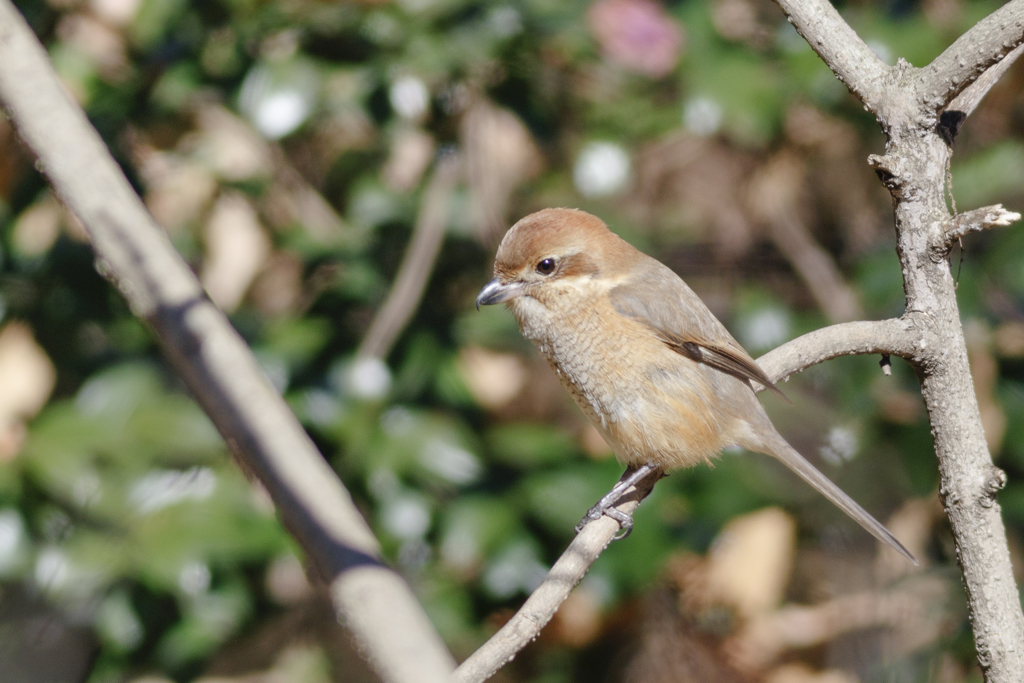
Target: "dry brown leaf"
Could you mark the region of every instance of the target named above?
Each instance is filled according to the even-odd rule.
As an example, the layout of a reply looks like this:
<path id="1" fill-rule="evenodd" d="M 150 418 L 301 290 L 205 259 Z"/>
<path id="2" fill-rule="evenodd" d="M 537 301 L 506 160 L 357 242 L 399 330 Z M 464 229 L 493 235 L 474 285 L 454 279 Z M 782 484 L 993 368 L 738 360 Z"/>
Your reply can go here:
<path id="1" fill-rule="evenodd" d="M 301 603 L 313 595 L 313 590 L 308 581 L 305 570 L 301 562 L 295 555 L 289 554 L 274 561 L 267 569 L 265 583 L 268 595 L 279 605 L 291 605 Z"/>
<path id="2" fill-rule="evenodd" d="M 934 523 L 944 514 L 937 495 L 934 494 L 928 498 L 907 500 L 887 521 L 886 526 L 919 561 L 920 565 L 916 567 L 910 563 L 901 555 L 890 548 L 883 546 L 876 560 L 876 575 L 880 584 L 885 585 L 903 576 L 921 571 L 928 566 L 927 547 L 931 539 Z"/>
<path id="3" fill-rule="evenodd" d="M 767 508 L 735 519 L 728 523 L 719 534 L 708 555 L 707 580 L 708 599 L 732 606 L 742 616 L 748 618 L 771 609 L 782 602 L 792 569 L 796 542 L 796 525 L 792 518 L 779 508 Z"/>
<path id="4" fill-rule="evenodd" d="M 345 224 L 332 206 L 302 174 L 278 145 L 269 143 L 246 122 L 221 106 L 213 104 L 199 104 L 195 110 L 199 131 L 183 138 L 177 147 L 190 155 L 222 180 L 229 182 L 272 178 L 272 183 L 264 195 L 263 209 L 272 226 L 280 229 L 299 224 L 316 242 L 333 243 L 346 232 Z"/>
<path id="5" fill-rule="evenodd" d="M 527 371 L 522 359 L 516 355 L 499 353 L 473 346 L 464 348 L 460 351 L 458 365 L 460 373 L 470 392 L 480 405 L 495 411 L 505 406 L 519 394 L 526 381 Z"/>
<path id="6" fill-rule="evenodd" d="M 93 63 L 101 76 L 108 81 L 119 80 L 129 74 L 129 65 L 124 39 L 121 33 L 90 15 L 78 12 L 63 15 L 57 23 L 56 32 L 61 41 L 76 50 L 84 57 Z"/>
<path id="7" fill-rule="evenodd" d="M 712 22 L 717 32 L 725 39 L 735 41 L 742 41 L 747 40 L 764 31 L 764 27 L 759 23 L 755 6 L 751 0 L 717 0 L 711 4 L 711 14 Z"/>
<path id="8" fill-rule="evenodd" d="M 765 683 L 858 683 L 858 678 L 851 673 L 833 669 L 821 671 L 816 671 L 801 663 L 791 663 L 779 667 L 767 674 L 764 680 Z"/>
<path id="9" fill-rule="evenodd" d="M 131 23 L 142 4 L 141 0 L 89 0 L 89 8 L 102 22 L 115 27 L 124 27 Z"/>
<path id="10" fill-rule="evenodd" d="M 961 23 L 964 12 L 964 0 L 925 0 L 922 4 L 922 11 L 932 26 L 942 32 L 954 31 Z"/>
<path id="11" fill-rule="evenodd" d="M 328 661 L 323 650 L 316 646 L 294 644 L 288 646 L 278 654 L 272 667 L 267 670 L 234 676 L 209 676 L 196 679 L 196 683 L 295 683 L 299 680 L 303 683 L 331 683 Z"/>
<path id="12" fill-rule="evenodd" d="M 558 609 L 544 633 L 545 638 L 551 638 L 562 644 L 575 648 L 581 648 L 593 642 L 601 633 L 602 623 L 601 609 L 599 596 L 584 582 L 571 593 Z"/>
<path id="13" fill-rule="evenodd" d="M 394 136 L 389 157 L 382 171 L 384 182 L 397 192 L 409 192 L 418 186 L 434 155 L 436 145 L 433 137 L 419 128 L 402 127 Z"/>
<path id="14" fill-rule="evenodd" d="M 140 163 L 140 172 L 146 185 L 145 203 L 155 219 L 167 231 L 173 233 L 199 220 L 215 197 L 218 187 L 216 179 L 206 167 L 174 153 L 156 151 L 141 147 L 135 151 Z"/>
<path id="15" fill-rule="evenodd" d="M 541 172 L 543 159 L 529 131 L 514 113 L 481 99 L 470 107 L 460 124 L 460 138 L 464 149 L 467 168 L 466 173 L 471 195 L 474 225 L 480 239 L 487 245 L 495 241 L 508 229 L 507 216 L 510 199 L 517 186 Z"/>
<path id="16" fill-rule="evenodd" d="M 262 312 L 271 316 L 283 314 L 298 309 L 303 299 L 303 278 L 304 264 L 300 257 L 293 253 L 285 251 L 280 251 L 271 255 L 251 288 L 252 299 Z"/>
<path id="17" fill-rule="evenodd" d="M 1024 323 L 1016 321 L 1009 321 L 1000 324 L 996 329 L 994 333 L 994 340 L 996 349 L 1000 356 L 1007 358 L 1019 358 L 1024 357 Z"/>
<path id="18" fill-rule="evenodd" d="M 231 312 L 237 308 L 253 280 L 268 258 L 271 247 L 270 241 L 259 222 L 255 211 L 247 199 L 238 192 L 226 192 L 218 199 L 207 222 L 205 232 L 206 254 L 201 273 L 201 282 L 212 300 L 225 311 Z"/>
<path id="19" fill-rule="evenodd" d="M 12 246 L 14 251 L 24 256 L 33 257 L 46 253 L 52 246 L 59 235 L 64 212 L 63 208 L 52 194 L 47 192 L 44 196 L 20 214 L 14 226 L 12 237 Z"/>
<path id="20" fill-rule="evenodd" d="M 979 674 L 969 678 L 964 666 L 951 652 L 943 652 L 938 655 L 933 671 L 934 673 L 930 683 L 964 683 L 969 680 L 979 680 Z"/>
<path id="21" fill-rule="evenodd" d="M 0 462 L 14 457 L 21 448 L 25 434 L 24 421 L 32 417 L 45 405 L 55 384 L 56 371 L 45 351 L 36 343 L 29 327 L 21 323 L 11 321 L 0 330 Z"/>
<path id="22" fill-rule="evenodd" d="M 856 291 L 846 283 L 833 258 L 817 241 L 811 232 L 805 196 L 806 192 L 807 163 L 793 151 L 781 151 L 760 167 L 750 180 L 747 195 L 747 203 L 750 213 L 765 224 L 774 243 L 799 274 L 822 309 L 833 323 L 859 319 L 863 314 Z"/>
<path id="23" fill-rule="evenodd" d="M 892 423 L 908 425 L 916 423 L 922 415 L 924 406 L 923 400 L 919 392 L 913 392 L 902 389 L 891 378 L 887 378 L 880 375 L 872 385 L 872 397 L 878 402 L 883 417 Z"/>
<path id="24" fill-rule="evenodd" d="M 220 105 L 212 104 L 202 104 L 196 108 L 196 118 L 200 131 L 182 140 L 180 147 L 190 149 L 194 155 L 222 180 L 233 182 L 269 177 L 273 170 L 272 153 L 266 141 L 244 121 Z"/>
<path id="25" fill-rule="evenodd" d="M 12 232 L 12 246 L 15 252 L 28 257 L 40 256 L 49 250 L 59 236 L 62 227 L 66 235 L 76 241 L 88 243 L 90 238 L 86 228 L 76 216 L 65 208 L 49 191 L 20 215 Z"/>
<path id="26" fill-rule="evenodd" d="M 790 107 L 786 115 L 785 128 L 788 139 L 809 153 L 810 172 L 807 179 L 816 200 L 816 208 L 819 214 L 817 224 L 830 219 L 842 227 L 847 247 L 854 252 L 861 252 L 872 247 L 883 234 L 889 208 L 888 195 L 862 161 L 866 152 L 862 148 L 856 129 L 847 121 L 826 115 L 814 107 L 801 103 Z"/>
<path id="27" fill-rule="evenodd" d="M 753 167 L 754 159 L 714 140 L 697 137 L 680 131 L 642 149 L 636 158 L 636 178 L 630 208 L 637 223 L 655 229 L 678 231 L 682 229 L 694 231 L 714 241 L 720 253 L 727 258 L 735 258 L 749 249 L 754 242 L 756 227 L 735 198 L 740 195 L 743 183 Z"/>
<path id="28" fill-rule="evenodd" d="M 280 229 L 300 225 L 311 239 L 321 243 L 332 244 L 348 232 L 345 223 L 332 206 L 291 163 L 289 159 L 277 145 L 270 147 L 274 165 L 274 178 L 270 188 L 265 192 L 261 209 L 273 227 Z"/>
<path id="29" fill-rule="evenodd" d="M 639 641 L 621 679 L 626 683 L 748 683 L 753 679 L 735 669 L 706 634 L 696 629 L 679 611 L 676 604 L 667 591 L 657 591 L 647 597 L 642 616 L 642 625 Z"/>

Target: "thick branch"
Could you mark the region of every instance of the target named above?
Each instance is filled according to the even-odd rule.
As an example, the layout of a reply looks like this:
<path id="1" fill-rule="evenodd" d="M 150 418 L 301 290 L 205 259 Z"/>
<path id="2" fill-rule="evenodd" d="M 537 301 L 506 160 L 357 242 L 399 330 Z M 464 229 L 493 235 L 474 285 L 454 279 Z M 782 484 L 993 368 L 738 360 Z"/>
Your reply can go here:
<path id="1" fill-rule="evenodd" d="M 356 354 L 361 358 L 385 358 L 400 334 L 418 307 L 443 241 L 452 193 L 462 164 L 454 153 L 447 153 L 438 160 L 435 170 L 425 189 L 415 227 L 393 285 L 385 302 L 374 319 Z"/>
<path id="2" fill-rule="evenodd" d="M 1024 41 L 1024 0 L 1011 0 L 970 29 L 920 72 L 920 99 L 931 112 L 937 114 L 943 110 L 962 92 L 970 86 L 988 69 L 999 62 Z"/>
<path id="3" fill-rule="evenodd" d="M 613 539 L 620 528 L 619 523 L 606 515 L 585 526 L 555 563 L 540 586 L 532 593 L 519 610 L 500 630 L 458 667 L 455 676 L 456 683 L 479 683 L 486 680 L 515 657 L 517 653 L 537 637 L 572 590 L 582 579 L 592 565 Z M 649 476 L 639 482 L 636 488 L 628 490 L 616 508 L 630 514 L 651 491 L 659 477 Z"/>
<path id="4" fill-rule="evenodd" d="M 1005 474 L 992 464 L 974 388 L 956 293 L 955 281 L 944 258 L 942 236 L 936 234 L 949 214 L 942 190 L 949 162 L 951 136 L 942 119 L 937 129 L 934 116 L 990 67 L 1021 43 L 1024 32 L 1024 0 L 1014 0 L 975 26 L 911 81 L 894 83 L 884 127 L 888 137 L 885 156 L 873 159 L 877 171 L 893 197 L 898 254 L 903 274 L 907 311 L 916 314 L 924 332 L 917 368 L 934 441 L 940 477 L 940 492 L 956 546 L 956 555 L 962 571 L 979 663 L 987 683 L 1016 683 L 1024 679 L 1024 617 L 1014 579 L 1005 530 L 996 494 L 1005 481 Z"/>
<path id="5" fill-rule="evenodd" d="M 243 468 L 258 477 L 270 493 L 290 530 L 296 535 L 319 574 L 329 583 L 336 613 L 350 624 L 377 670 L 388 682 L 448 681 L 454 663 L 403 580 L 380 562 L 377 543 L 343 486 L 264 375 L 246 344 L 202 291 L 194 276 L 148 213 L 79 107 L 70 100 L 31 30 L 8 0 L 0 0 L 0 100 L 63 201 L 82 221 L 89 232 L 101 272 L 116 283 L 135 313 L 151 323 L 165 352 L 226 441 Z"/>
<path id="6" fill-rule="evenodd" d="M 904 319 L 890 319 L 881 321 L 861 321 L 838 324 L 813 331 L 788 342 L 759 358 L 757 363 L 773 381 L 778 382 L 813 365 L 841 356 L 872 354 L 897 355 L 913 361 L 920 348 L 920 333 L 914 323 Z"/>
<path id="7" fill-rule="evenodd" d="M 828 0 L 776 0 L 798 32 L 809 44 L 841 81 L 872 111 L 876 110 L 881 98 L 883 81 L 889 68 L 864 42 L 839 14 Z"/>
<path id="8" fill-rule="evenodd" d="M 969 211 L 948 219 L 943 226 L 941 247 L 948 251 L 954 242 L 971 232 L 978 232 L 996 227 L 1007 226 L 1021 219 L 1021 214 L 1006 210 L 1001 204 L 997 204 Z"/>

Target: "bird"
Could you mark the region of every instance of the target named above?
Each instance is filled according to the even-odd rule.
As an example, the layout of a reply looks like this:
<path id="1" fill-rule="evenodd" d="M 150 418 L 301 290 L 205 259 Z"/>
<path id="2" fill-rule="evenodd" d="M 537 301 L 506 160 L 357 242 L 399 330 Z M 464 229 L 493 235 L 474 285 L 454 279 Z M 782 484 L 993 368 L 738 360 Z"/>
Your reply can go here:
<path id="1" fill-rule="evenodd" d="M 795 450 L 776 430 L 753 389 L 758 384 L 785 398 L 783 394 L 685 282 L 667 266 L 640 251 L 611 231 L 602 219 L 578 209 L 548 208 L 525 216 L 506 232 L 496 252 L 492 279 L 480 290 L 475 306 L 505 303 L 516 319 L 522 335 L 533 343 L 583 412 L 627 468 L 624 478 L 588 512 L 577 529 L 606 514 L 619 521 L 625 535 L 632 529 L 632 517 L 612 507 L 627 489 L 643 478 L 704 463 L 711 464 L 724 448 L 735 446 L 775 457 L 878 539 L 917 564 L 916 558 L 879 522 Z"/>

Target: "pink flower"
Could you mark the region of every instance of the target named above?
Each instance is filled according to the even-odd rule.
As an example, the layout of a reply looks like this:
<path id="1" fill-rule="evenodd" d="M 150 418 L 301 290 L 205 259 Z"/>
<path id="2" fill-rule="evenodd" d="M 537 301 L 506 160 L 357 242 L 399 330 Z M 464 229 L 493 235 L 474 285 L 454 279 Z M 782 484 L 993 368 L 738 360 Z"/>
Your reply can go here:
<path id="1" fill-rule="evenodd" d="M 678 61 L 683 43 L 681 29 L 659 4 L 651 0 L 600 0 L 589 7 L 587 15 L 591 31 L 599 43 L 606 58 L 626 68 L 659 79 L 672 71 Z"/>

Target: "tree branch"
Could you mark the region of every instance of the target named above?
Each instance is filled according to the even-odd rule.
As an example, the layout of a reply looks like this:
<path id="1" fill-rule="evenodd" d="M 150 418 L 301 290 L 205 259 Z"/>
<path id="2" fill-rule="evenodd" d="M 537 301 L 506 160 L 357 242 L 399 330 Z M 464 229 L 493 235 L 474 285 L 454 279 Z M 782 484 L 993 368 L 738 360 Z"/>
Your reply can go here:
<path id="1" fill-rule="evenodd" d="M 850 355 L 880 354 L 901 356 L 913 362 L 920 349 L 920 333 L 916 328 L 916 324 L 904 318 L 878 321 L 861 321 L 842 323 L 813 331 L 788 342 L 758 358 L 758 364 L 773 381 L 778 382 L 813 365 L 841 356 Z"/>
<path id="2" fill-rule="evenodd" d="M 883 81 L 890 69 L 864 42 L 827 0 L 776 0 L 800 35 L 804 38 L 825 63 L 856 97 L 862 101 L 870 111 L 875 112 L 882 97 Z"/>
<path id="3" fill-rule="evenodd" d="M 404 581 L 381 563 L 377 542 L 340 481 L 261 371 L 250 350 L 222 313 L 207 299 L 195 277 L 148 213 L 80 108 L 70 100 L 32 31 L 8 0 L 0 0 L 0 100 L 58 194 L 88 229 L 101 272 L 118 286 L 135 313 L 152 324 L 164 351 L 226 441 L 241 466 L 259 478 L 274 499 L 286 525 L 298 539 L 321 577 L 328 581 L 336 613 L 351 626 L 372 664 L 388 683 L 447 682 L 455 664 Z"/>
<path id="4" fill-rule="evenodd" d="M 391 290 L 385 302 L 374 319 L 356 354 L 358 358 L 375 358 L 384 359 L 418 307 L 444 238 L 452 192 L 461 169 L 461 161 L 455 153 L 449 151 L 441 156 L 424 192 L 417 221 Z"/>
<path id="5" fill-rule="evenodd" d="M 945 624 L 933 614 L 934 605 L 946 599 L 948 588 L 945 581 L 933 575 L 919 575 L 901 583 L 895 589 L 866 591 L 844 595 L 812 605 L 786 605 L 774 611 L 757 615 L 726 642 L 725 649 L 733 662 L 746 671 L 755 672 L 765 669 L 788 650 L 815 647 L 848 633 L 869 628 L 884 628 L 889 630 L 889 644 L 917 646 L 937 638 Z"/>
<path id="6" fill-rule="evenodd" d="M 846 283 L 833 258 L 814 238 L 800 208 L 804 198 L 802 193 L 806 185 L 806 165 L 796 154 L 781 151 L 768 161 L 751 180 L 748 192 L 751 212 L 764 222 L 775 245 L 792 265 L 830 321 L 838 323 L 858 319 L 864 314 L 855 292 Z"/>
<path id="7" fill-rule="evenodd" d="M 1024 0 L 1011 0 L 971 28 L 920 72 L 920 100 L 930 112 L 937 114 L 945 109 L 958 95 L 969 87 L 988 69 L 1002 60 L 1024 41 Z M 981 96 L 988 90 L 984 87 Z"/>
<path id="8" fill-rule="evenodd" d="M 950 103 L 946 109 L 950 112 L 959 112 L 964 119 L 971 114 L 988 92 L 1024 51 L 1024 44 L 1018 46 L 997 63 L 986 70 L 969 86 L 962 91 Z"/>
<path id="9" fill-rule="evenodd" d="M 1007 226 L 1021 219 L 1021 213 L 1006 210 L 1001 204 L 997 204 L 972 210 L 949 218 L 944 224 L 942 230 L 942 242 L 938 247 L 947 252 L 955 241 L 972 232 L 978 232 L 992 228 Z"/>
<path id="10" fill-rule="evenodd" d="M 868 160 L 892 195 L 898 256 L 903 276 L 907 315 L 914 315 L 922 336 L 914 362 L 934 441 L 940 479 L 940 495 L 952 531 L 963 579 L 979 663 L 987 683 L 1017 683 L 1024 679 L 1024 617 L 1014 579 L 1006 533 L 996 495 L 1006 475 L 992 464 L 973 383 L 954 280 L 944 255 L 945 235 L 937 235 L 948 215 L 943 189 L 949 162 L 955 122 L 942 120 L 940 113 L 956 97 L 1024 41 L 1024 0 L 1013 0 L 973 27 L 928 66 L 918 72 L 901 65 L 901 78 L 892 79 L 884 96 L 885 110 L 877 115 L 887 137 L 885 157 L 873 155 Z M 958 230 L 954 220 L 948 231 Z"/>
<path id="11" fill-rule="evenodd" d="M 458 683 L 479 683 L 486 680 L 514 658 L 516 654 L 537 637 L 572 590 L 582 579 L 589 569 L 614 538 L 621 525 L 606 515 L 586 525 L 554 564 L 543 582 L 533 592 L 513 617 L 493 636 L 457 668 L 454 680 Z M 648 476 L 626 492 L 616 508 L 630 514 L 650 492 L 660 477 Z"/>
<path id="12" fill-rule="evenodd" d="M 940 115 L 939 124 L 939 133 L 948 144 L 952 145 L 961 127 L 967 118 L 975 109 L 989 91 L 1024 51 L 1024 43 L 1009 53 L 999 62 L 985 71 L 969 86 L 962 91 L 947 107 Z"/>

